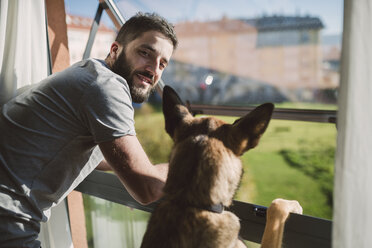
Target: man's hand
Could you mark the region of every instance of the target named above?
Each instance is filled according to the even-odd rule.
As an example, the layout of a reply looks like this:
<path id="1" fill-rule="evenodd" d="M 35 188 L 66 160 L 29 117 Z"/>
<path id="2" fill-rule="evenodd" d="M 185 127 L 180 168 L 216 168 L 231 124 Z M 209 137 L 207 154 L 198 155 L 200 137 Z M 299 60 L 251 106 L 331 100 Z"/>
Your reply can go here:
<path id="1" fill-rule="evenodd" d="M 271 204 L 267 211 L 267 219 L 265 228 L 261 244 L 261 248 L 280 248 L 282 245 L 282 241 L 285 222 L 288 218 L 291 212 L 293 213 L 302 214 L 303 210 L 298 201 L 293 200 L 275 199 Z"/>

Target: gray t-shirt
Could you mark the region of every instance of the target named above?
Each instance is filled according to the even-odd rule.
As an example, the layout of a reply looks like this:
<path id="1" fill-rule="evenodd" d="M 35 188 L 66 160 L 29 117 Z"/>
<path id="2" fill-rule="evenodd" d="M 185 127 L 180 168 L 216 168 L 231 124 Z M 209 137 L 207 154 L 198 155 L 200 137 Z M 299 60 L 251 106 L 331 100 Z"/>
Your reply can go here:
<path id="1" fill-rule="evenodd" d="M 2 216 L 16 218 L 24 222 L 32 221 L 36 223 L 47 220 L 49 216 L 48 210 L 60 201 L 82 181 L 96 166 L 98 162 L 88 162 L 93 149 L 98 143 L 111 140 L 126 135 L 135 135 L 132 101 L 128 85 L 125 79 L 109 70 L 103 61 L 89 59 L 75 64 L 63 71 L 52 75 L 22 94 L 13 99 L 2 107 L 0 115 L 0 226 Z"/>

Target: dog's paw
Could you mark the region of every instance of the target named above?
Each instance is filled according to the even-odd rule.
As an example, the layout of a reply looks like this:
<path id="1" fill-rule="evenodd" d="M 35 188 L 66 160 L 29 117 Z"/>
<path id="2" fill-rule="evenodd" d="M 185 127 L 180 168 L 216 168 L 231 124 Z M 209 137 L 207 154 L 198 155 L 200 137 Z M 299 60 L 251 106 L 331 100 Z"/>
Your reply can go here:
<path id="1" fill-rule="evenodd" d="M 303 214 L 303 210 L 301 206 L 298 201 L 294 200 L 287 200 L 278 198 L 278 199 L 273 200 L 273 201 L 267 211 L 267 217 L 268 221 L 273 219 L 277 219 L 281 221 L 285 222 L 289 216 L 290 212 L 291 213 Z"/>

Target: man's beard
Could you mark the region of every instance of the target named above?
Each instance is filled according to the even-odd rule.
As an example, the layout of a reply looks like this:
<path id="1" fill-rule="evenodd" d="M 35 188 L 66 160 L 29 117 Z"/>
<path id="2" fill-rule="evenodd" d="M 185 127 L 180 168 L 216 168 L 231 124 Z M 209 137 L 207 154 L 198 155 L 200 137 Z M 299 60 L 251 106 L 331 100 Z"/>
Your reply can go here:
<path id="1" fill-rule="evenodd" d="M 154 90 L 154 87 L 153 76 L 151 75 L 146 71 L 138 71 L 140 70 L 135 71 L 134 72 L 133 67 L 127 59 L 125 54 L 122 52 L 117 59 L 113 64 L 112 69 L 112 71 L 121 76 L 126 80 L 129 86 L 130 92 L 132 97 L 132 101 L 136 103 L 141 103 L 147 100 L 150 95 Z M 133 78 L 135 74 L 140 74 L 152 80 L 152 84 L 147 90 L 143 88 L 139 87 L 136 87 L 134 83 Z"/>

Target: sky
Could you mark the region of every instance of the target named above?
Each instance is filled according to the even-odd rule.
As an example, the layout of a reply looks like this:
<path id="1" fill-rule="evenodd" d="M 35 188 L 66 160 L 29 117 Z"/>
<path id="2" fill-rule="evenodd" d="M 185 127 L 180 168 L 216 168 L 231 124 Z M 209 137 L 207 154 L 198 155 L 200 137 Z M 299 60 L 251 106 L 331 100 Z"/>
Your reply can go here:
<path id="1" fill-rule="evenodd" d="M 326 34 L 339 34 L 342 32 L 343 12 L 343 0 L 229 0 L 231 1 L 223 0 L 115 0 L 121 12 L 126 19 L 133 15 L 138 11 L 147 12 L 156 12 L 165 17 L 174 24 L 181 21 L 186 21 L 199 20 L 199 21 L 220 19 L 223 15 L 229 18 L 252 18 L 267 15 L 288 15 L 293 16 L 297 15 L 304 16 L 308 15 L 314 17 L 319 17 L 325 26 L 321 33 Z M 91 17 L 94 17 L 98 4 L 98 0 L 65 0 L 66 8 L 67 13 Z M 103 20 L 106 24 L 111 25 L 107 16 L 103 16 Z"/>

